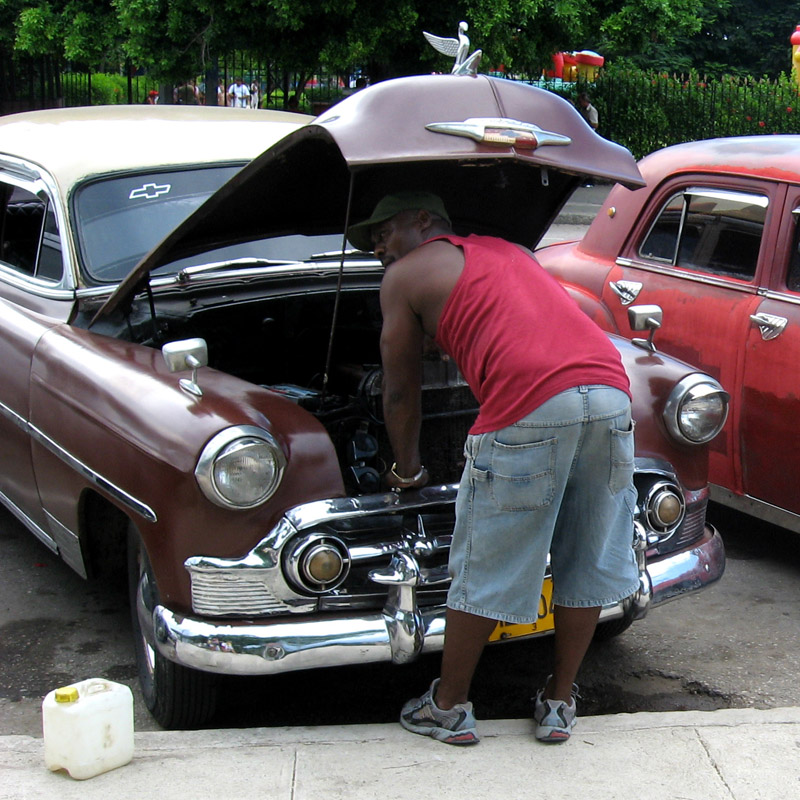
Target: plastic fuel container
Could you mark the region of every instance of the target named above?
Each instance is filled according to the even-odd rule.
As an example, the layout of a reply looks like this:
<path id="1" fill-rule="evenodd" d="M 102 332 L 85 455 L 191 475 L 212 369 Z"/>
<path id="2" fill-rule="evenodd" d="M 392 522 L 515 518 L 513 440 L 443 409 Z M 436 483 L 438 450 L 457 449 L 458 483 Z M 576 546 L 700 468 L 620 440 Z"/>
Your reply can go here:
<path id="1" fill-rule="evenodd" d="M 84 780 L 131 762 L 134 748 L 133 698 L 129 686 L 102 679 L 88 679 L 49 692 L 43 701 L 42 708 L 45 765 L 51 772 L 64 768 L 73 779 Z"/>

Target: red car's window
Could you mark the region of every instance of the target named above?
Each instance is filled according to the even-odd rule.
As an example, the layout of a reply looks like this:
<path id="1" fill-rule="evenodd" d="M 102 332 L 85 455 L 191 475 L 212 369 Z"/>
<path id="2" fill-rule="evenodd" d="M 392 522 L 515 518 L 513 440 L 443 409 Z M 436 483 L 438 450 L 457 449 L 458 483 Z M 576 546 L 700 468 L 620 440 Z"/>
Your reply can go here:
<path id="1" fill-rule="evenodd" d="M 678 267 L 751 281 L 755 275 L 768 203 L 767 196 L 716 189 L 690 188 L 673 195 L 663 207 L 639 249 L 640 257 Z"/>
<path id="2" fill-rule="evenodd" d="M 797 292 L 800 291 L 800 224 L 798 224 L 798 215 L 800 215 L 800 209 L 794 211 L 795 229 L 792 246 L 792 250 L 786 282 L 788 290 Z"/>

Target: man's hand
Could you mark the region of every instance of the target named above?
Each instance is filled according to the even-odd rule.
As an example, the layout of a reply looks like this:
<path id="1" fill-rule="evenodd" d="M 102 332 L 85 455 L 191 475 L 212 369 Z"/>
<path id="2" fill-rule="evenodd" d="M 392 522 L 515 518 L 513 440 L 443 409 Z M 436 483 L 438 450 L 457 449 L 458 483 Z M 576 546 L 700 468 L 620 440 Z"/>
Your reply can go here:
<path id="1" fill-rule="evenodd" d="M 416 474 L 408 476 L 399 475 L 396 470 L 396 465 L 393 465 L 391 469 L 384 474 L 385 481 L 389 489 L 398 492 L 403 490 L 423 488 L 429 481 L 429 475 L 425 467 L 421 466 Z"/>

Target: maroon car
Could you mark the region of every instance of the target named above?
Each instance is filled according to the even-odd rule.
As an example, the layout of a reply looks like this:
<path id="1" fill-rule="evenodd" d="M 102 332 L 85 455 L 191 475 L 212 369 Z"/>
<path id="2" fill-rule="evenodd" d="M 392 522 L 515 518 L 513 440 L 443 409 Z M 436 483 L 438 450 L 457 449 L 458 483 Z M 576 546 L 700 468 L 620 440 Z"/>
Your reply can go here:
<path id="1" fill-rule="evenodd" d="M 529 86 L 481 76 L 428 76 L 381 83 L 357 93 L 310 124 L 295 129 L 242 169 L 233 119 L 225 122 L 205 160 L 128 166 L 79 175 L 67 186 L 22 151 L 0 157 L 5 225 L 33 210 L 26 261 L 13 262 L 4 241 L 0 269 L 0 423 L 2 500 L 77 571 L 89 575 L 127 562 L 142 688 L 149 707 L 162 726 L 199 725 L 213 714 L 216 674 L 256 675 L 378 661 L 404 662 L 442 646 L 449 545 L 465 435 L 476 413 L 476 402 L 452 363 L 433 351 L 424 363 L 422 456 L 433 480 L 425 489 L 394 494 L 381 485 L 391 456 L 381 411 L 379 262 L 348 247 L 342 232 L 386 191 L 422 186 L 443 195 L 457 231 L 496 234 L 533 247 L 583 175 L 640 186 L 642 179 L 629 152 L 598 137 L 565 100 Z M 709 586 L 723 574 L 724 552 L 719 535 L 706 521 L 708 447 L 727 415 L 727 396 L 717 380 L 699 369 L 613 335 L 631 379 L 637 428 L 636 484 L 640 498 L 631 537 L 641 567 L 639 593 L 602 611 L 600 635 L 615 635 L 653 606 Z M 543 615 L 537 625 L 498 626 L 496 640 L 551 632 L 550 576 L 541 589 Z M 167 137 L 200 136 L 178 109 Z M 633 322 L 648 337 L 654 312 L 645 308 Z M 149 135 L 145 118 L 127 121 L 133 137 Z M 261 121 L 267 144 L 281 119 Z"/>
<path id="2" fill-rule="evenodd" d="M 582 241 L 540 249 L 537 257 L 559 279 L 581 295 L 588 311 L 610 331 L 626 332 L 630 304 L 656 304 L 665 315 L 656 339 L 658 350 L 689 361 L 720 380 L 731 393 L 731 414 L 724 430 L 710 445 L 710 478 L 712 499 L 800 532 L 800 498 L 796 476 L 800 463 L 793 447 L 796 417 L 800 416 L 800 376 L 794 360 L 800 350 L 800 137 L 777 135 L 708 140 L 670 147 L 646 157 L 639 165 L 647 186 L 633 191 L 616 185 Z"/>

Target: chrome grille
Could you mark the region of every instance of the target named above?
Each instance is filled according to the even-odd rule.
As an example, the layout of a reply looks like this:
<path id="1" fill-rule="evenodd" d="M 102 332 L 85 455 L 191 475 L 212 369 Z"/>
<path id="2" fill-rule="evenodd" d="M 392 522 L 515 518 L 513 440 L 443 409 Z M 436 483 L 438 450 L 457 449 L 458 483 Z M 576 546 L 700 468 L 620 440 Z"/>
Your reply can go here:
<path id="1" fill-rule="evenodd" d="M 286 613 L 291 610 L 286 604 L 274 597 L 263 581 L 242 575 L 233 575 L 220 570 L 216 573 L 194 571 L 190 570 L 192 591 L 192 605 L 195 612 L 207 616 L 266 616 Z"/>

